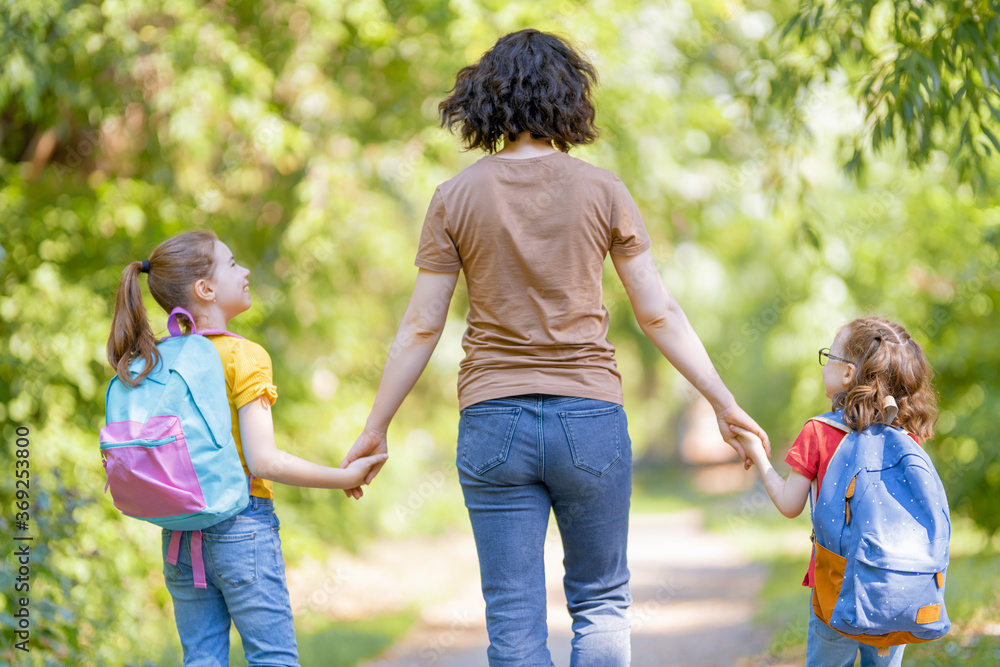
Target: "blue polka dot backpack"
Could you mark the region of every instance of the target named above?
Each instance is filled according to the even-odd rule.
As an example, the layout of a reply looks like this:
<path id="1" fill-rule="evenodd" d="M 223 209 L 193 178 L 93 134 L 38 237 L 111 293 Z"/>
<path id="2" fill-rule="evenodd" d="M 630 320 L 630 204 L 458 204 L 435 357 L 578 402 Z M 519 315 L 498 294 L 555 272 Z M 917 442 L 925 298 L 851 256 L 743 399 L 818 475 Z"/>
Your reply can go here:
<path id="1" fill-rule="evenodd" d="M 944 636 L 952 626 L 945 609 L 944 597 L 951 528 L 949 509 L 944 487 L 927 453 L 904 430 L 879 423 L 857 432 L 845 424 L 840 410 L 812 418 L 844 431 L 844 436 L 830 461 L 813 509 L 816 560 L 813 605 L 816 616 L 845 636 L 878 648 L 883 656 L 891 646 L 930 641 Z M 889 399 L 887 424 L 895 417 L 895 402 Z"/>

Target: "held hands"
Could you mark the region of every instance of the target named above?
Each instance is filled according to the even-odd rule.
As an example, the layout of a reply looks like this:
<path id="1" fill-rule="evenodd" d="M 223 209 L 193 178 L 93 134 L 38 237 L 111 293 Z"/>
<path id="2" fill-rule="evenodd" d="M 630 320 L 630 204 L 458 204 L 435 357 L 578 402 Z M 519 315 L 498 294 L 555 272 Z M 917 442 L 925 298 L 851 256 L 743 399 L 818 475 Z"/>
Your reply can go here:
<path id="1" fill-rule="evenodd" d="M 355 464 L 359 464 L 365 458 L 377 459 L 368 464 L 362 464 L 367 471 L 365 475 L 359 477 L 358 486 L 344 490 L 346 496 L 359 500 L 363 495 L 361 484 L 370 484 L 385 463 L 388 457 L 388 451 L 386 433 L 366 427 L 347 454 L 340 465 L 341 469 L 348 469 Z M 385 455 L 379 461 L 379 455 Z"/>
<path id="2" fill-rule="evenodd" d="M 734 427 L 756 436 L 757 440 L 768 457 L 770 456 L 770 444 L 766 432 L 744 411 L 734 403 L 729 407 L 716 412 L 720 432 L 723 438 L 740 456 L 747 471 L 753 464 L 753 460 L 748 454 L 741 439 L 734 430 Z"/>
<path id="3" fill-rule="evenodd" d="M 770 457 L 765 450 L 764 444 L 756 434 L 738 426 L 731 425 L 730 428 L 744 447 L 745 452 L 748 458 L 759 465 L 761 461 Z"/>
<path id="4" fill-rule="evenodd" d="M 349 480 L 347 483 L 360 492 L 360 485 L 369 483 L 369 475 L 374 475 L 373 471 L 377 466 L 380 468 L 388 458 L 388 453 L 381 453 L 362 457 L 354 460 L 348 464 L 345 470 L 349 475 Z"/>

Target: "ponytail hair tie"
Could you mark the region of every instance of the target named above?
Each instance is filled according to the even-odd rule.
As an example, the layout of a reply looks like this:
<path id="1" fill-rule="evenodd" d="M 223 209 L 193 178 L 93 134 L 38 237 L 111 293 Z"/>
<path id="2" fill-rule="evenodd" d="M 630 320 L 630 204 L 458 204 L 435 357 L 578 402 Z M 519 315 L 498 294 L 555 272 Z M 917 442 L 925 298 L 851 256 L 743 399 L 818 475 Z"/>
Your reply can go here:
<path id="1" fill-rule="evenodd" d="M 142 263 L 141 272 L 144 273 L 149 273 L 150 265 L 148 260 L 143 260 Z"/>
<path id="2" fill-rule="evenodd" d="M 882 423 L 889 425 L 894 421 L 898 411 L 897 403 L 892 395 L 886 395 L 882 401 Z"/>

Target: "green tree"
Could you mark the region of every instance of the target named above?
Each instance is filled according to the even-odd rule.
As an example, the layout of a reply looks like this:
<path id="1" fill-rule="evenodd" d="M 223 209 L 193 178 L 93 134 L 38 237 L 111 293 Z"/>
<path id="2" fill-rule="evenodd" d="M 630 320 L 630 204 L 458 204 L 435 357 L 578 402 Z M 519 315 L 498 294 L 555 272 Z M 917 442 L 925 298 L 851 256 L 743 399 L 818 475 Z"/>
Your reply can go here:
<path id="1" fill-rule="evenodd" d="M 113 295 L 122 267 L 184 228 L 211 226 L 250 270 L 254 307 L 232 326 L 271 351 L 280 397 L 274 413 L 281 445 L 306 457 L 337 463 L 362 425 L 415 274 L 412 262 L 424 210 L 436 185 L 476 159 L 437 125 L 436 108 L 458 72 L 508 31 L 533 26 L 567 34 L 593 58 L 602 76 L 597 99 L 602 141 L 574 153 L 621 175 L 640 205 L 664 274 L 742 404 L 770 431 L 779 453 L 807 416 L 825 409 L 814 353 L 844 321 L 871 308 L 905 323 L 920 339 L 937 369 L 942 415 L 933 448 L 956 508 L 995 530 L 1000 469 L 989 417 L 1000 407 L 996 389 L 997 207 L 985 152 L 982 184 L 975 192 L 948 159 L 962 126 L 946 118 L 933 127 L 927 160 L 908 159 L 907 142 L 866 145 L 864 105 L 850 84 L 869 70 L 863 58 L 841 54 L 842 69 L 809 54 L 832 11 L 778 42 L 780 31 L 796 10 L 782 2 L 726 7 L 683 0 L 626 2 L 449 0 L 274 0 L 205 3 L 192 0 L 26 0 L 0 8 L 0 403 L 0 466 L 13 471 L 17 428 L 30 429 L 34 652 L 35 664 L 138 664 L 155 662 L 172 639 L 169 597 L 161 581 L 158 532 L 119 515 L 106 497 L 97 444 L 110 368 L 104 357 Z M 323 491 L 278 489 L 288 560 L 379 532 L 426 530 L 463 516 L 453 473 L 456 420 L 455 382 L 466 305 L 461 287 L 438 351 L 389 435 L 395 457 L 360 504 Z M 638 329 L 613 270 L 604 286 L 637 454 L 671 453 L 689 394 Z M 5 562 L 0 581 L 5 660 L 12 659 L 13 583 Z M 0 475 L 0 529 L 13 533 L 14 476 Z M 851 181 L 840 170 L 858 149 L 868 167 Z M 149 301 L 154 330 L 163 330 L 165 316 Z"/>
<path id="2" fill-rule="evenodd" d="M 914 165 L 924 164 L 935 150 L 948 152 L 962 180 L 982 185 L 992 164 L 994 151 L 1000 152 L 1000 4 L 992 0 L 928 2 L 921 0 L 864 0 L 860 2 L 839 2 L 832 0 L 806 0 L 784 25 L 779 48 L 788 49 L 778 58 L 780 75 L 798 83 L 784 90 L 794 92 L 815 78 L 823 78 L 835 71 L 847 71 L 867 120 L 853 139 L 854 147 L 850 167 L 859 169 L 864 161 L 866 143 L 878 151 L 898 141 L 905 147 L 907 159 Z"/>
<path id="3" fill-rule="evenodd" d="M 818 251 L 827 255 L 845 251 L 850 258 L 839 273 L 853 301 L 895 313 L 916 331 L 938 373 L 936 383 L 941 396 L 941 415 L 935 447 L 954 508 L 972 517 L 991 533 L 1000 529 L 1000 448 L 989 434 L 988 415 L 997 410 L 996 379 L 999 359 L 979 336 L 998 325 L 996 309 L 998 294 L 996 192 L 1000 126 L 1000 5 L 989 0 L 932 2 L 906 0 L 849 2 L 806 1 L 778 26 L 777 35 L 759 45 L 762 58 L 772 58 L 774 67 L 755 67 L 757 85 L 766 80 L 774 104 L 759 116 L 776 145 L 788 145 L 783 139 L 820 131 L 809 118 L 829 109 L 829 85 L 845 88 L 856 98 L 860 121 L 839 137 L 839 156 L 861 189 L 877 195 L 859 219 L 844 218 L 844 207 L 826 197 L 814 208 L 820 220 L 835 212 L 830 226 L 806 217 L 801 226 Z M 775 110 L 791 119 L 792 133 L 773 132 Z M 891 247 L 897 255 L 890 259 L 885 252 Z"/>

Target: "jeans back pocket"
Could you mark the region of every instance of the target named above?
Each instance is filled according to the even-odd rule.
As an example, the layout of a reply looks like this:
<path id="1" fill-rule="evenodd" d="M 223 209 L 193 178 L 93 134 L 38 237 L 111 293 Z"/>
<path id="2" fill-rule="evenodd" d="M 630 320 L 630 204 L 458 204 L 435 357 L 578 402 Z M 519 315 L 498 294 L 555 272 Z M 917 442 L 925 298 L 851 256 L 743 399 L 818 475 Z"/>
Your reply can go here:
<path id="1" fill-rule="evenodd" d="M 522 409 L 515 406 L 509 407 L 491 407 L 469 408 L 462 411 L 459 424 L 459 444 L 462 463 L 477 474 L 482 474 L 506 461 L 516 425 Z"/>
<path id="2" fill-rule="evenodd" d="M 217 534 L 206 532 L 204 536 L 205 551 L 211 561 L 217 577 L 231 586 L 238 587 L 255 582 L 258 576 L 257 569 L 257 532 L 241 533 Z"/>
<path id="3" fill-rule="evenodd" d="M 577 411 L 562 411 L 558 413 L 568 440 L 573 462 L 576 467 L 599 477 L 606 473 L 621 460 L 620 430 L 621 405 L 614 405 L 606 408 Z"/>

